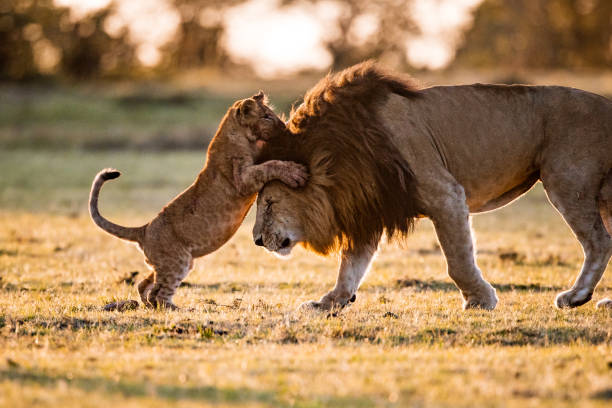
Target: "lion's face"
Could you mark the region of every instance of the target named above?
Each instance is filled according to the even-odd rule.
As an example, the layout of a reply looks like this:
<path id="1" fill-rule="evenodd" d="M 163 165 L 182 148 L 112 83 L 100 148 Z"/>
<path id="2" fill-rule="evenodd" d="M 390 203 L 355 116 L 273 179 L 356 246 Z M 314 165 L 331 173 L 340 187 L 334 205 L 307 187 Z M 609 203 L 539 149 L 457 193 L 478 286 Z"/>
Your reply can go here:
<path id="1" fill-rule="evenodd" d="M 253 232 L 253 238 L 256 244 L 264 247 L 269 251 L 281 256 L 288 256 L 297 244 L 306 240 L 305 233 L 299 215 L 299 209 L 296 204 L 297 201 L 291 198 L 298 192 L 292 190 L 280 182 L 270 182 L 259 193 L 257 201 L 257 207 L 256 220 Z"/>

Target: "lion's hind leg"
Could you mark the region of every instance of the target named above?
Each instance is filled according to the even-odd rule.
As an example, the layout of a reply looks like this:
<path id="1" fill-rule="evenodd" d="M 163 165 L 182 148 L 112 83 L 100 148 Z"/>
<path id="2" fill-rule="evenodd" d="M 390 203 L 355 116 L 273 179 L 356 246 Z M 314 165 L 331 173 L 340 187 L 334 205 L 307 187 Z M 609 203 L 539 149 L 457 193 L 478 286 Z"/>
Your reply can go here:
<path id="1" fill-rule="evenodd" d="M 612 254 L 612 238 L 606 229 L 600 211 L 598 200 L 601 179 L 593 180 L 585 180 L 586 177 L 566 177 L 562 172 L 542 177 L 543 183 L 550 201 L 561 214 L 578 239 L 584 251 L 584 261 L 581 271 L 570 290 L 560 293 L 556 298 L 556 307 L 576 307 L 588 302 L 591 298 L 594 290 L 603 275 Z"/>

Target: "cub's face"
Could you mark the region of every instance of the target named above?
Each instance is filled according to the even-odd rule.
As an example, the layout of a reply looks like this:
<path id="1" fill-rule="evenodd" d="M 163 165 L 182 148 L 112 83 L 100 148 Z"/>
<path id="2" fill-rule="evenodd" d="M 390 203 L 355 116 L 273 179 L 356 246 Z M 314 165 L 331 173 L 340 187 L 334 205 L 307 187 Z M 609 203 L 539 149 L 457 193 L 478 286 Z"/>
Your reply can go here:
<path id="1" fill-rule="evenodd" d="M 234 142 L 239 144 L 248 143 L 250 150 L 257 152 L 261 151 L 266 142 L 279 133 L 285 131 L 285 125 L 281 118 L 277 116 L 268 104 L 265 95 L 261 91 L 252 97 L 237 102 L 234 106 L 234 114 L 238 125 L 245 131 L 234 133 L 233 137 L 240 140 L 234 140 Z"/>
<path id="2" fill-rule="evenodd" d="M 253 231 L 253 238 L 256 245 L 263 246 L 269 251 L 280 256 L 288 256 L 296 245 L 305 240 L 305 235 L 299 215 L 300 205 L 296 195 L 300 193 L 277 181 L 266 184 L 259 194 L 257 200 L 257 208 L 255 225 Z"/>

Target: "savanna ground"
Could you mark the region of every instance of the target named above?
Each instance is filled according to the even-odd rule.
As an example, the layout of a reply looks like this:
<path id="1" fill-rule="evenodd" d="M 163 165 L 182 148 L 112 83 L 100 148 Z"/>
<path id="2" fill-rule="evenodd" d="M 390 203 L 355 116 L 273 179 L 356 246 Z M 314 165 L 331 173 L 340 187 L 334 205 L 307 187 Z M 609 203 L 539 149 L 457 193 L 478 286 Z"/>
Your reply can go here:
<path id="1" fill-rule="evenodd" d="M 217 252 L 199 260 L 174 299 L 182 308 L 178 313 L 140 309 L 123 313 L 102 311 L 103 306 L 114 299 L 138 298 L 133 284 L 146 274 L 142 256 L 134 247 L 99 231 L 87 217 L 86 202 L 91 178 L 101 167 L 118 167 L 125 175 L 103 187 L 100 210 L 108 217 L 127 226 L 143 223 L 191 182 L 204 162 L 205 148 L 198 135 L 214 127 L 232 98 L 217 96 L 138 101 L 100 97 L 54 91 L 29 97 L 20 90 L 3 90 L 0 114 L 0 317 L 0 406 L 304 406 L 391 406 L 456 407 L 493 406 L 608 407 L 612 400 L 612 311 L 595 309 L 595 301 L 612 296 L 612 275 L 609 267 L 591 303 L 572 311 L 553 308 L 555 294 L 571 285 L 583 261 L 580 246 L 538 186 L 523 199 L 497 212 L 474 217 L 480 267 L 497 288 L 500 302 L 494 311 L 462 311 L 460 295 L 445 273 L 445 264 L 429 221 L 422 221 L 404 244 L 384 243 L 355 303 L 335 317 L 294 313 L 301 302 L 319 297 L 333 286 L 338 262 L 298 250 L 290 260 L 280 261 L 251 242 L 252 213 L 234 238 Z M 165 132 L 172 132 L 174 144 L 183 134 L 190 152 L 153 151 L 164 147 Z M 128 149 L 100 151 L 100 146 Z"/>

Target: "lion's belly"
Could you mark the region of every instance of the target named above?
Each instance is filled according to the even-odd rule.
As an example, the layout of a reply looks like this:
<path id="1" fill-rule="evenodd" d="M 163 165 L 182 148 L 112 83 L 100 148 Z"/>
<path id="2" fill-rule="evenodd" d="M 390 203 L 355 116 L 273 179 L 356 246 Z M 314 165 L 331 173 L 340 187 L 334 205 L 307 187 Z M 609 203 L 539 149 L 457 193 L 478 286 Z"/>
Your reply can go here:
<path id="1" fill-rule="evenodd" d="M 494 195 L 490 190 L 484 194 L 477 195 L 471 194 L 466 194 L 466 202 L 471 213 L 476 213 L 490 211 L 505 206 L 525 193 L 539 180 L 539 171 L 535 171 L 524 180 L 512 188 L 501 190 Z"/>

